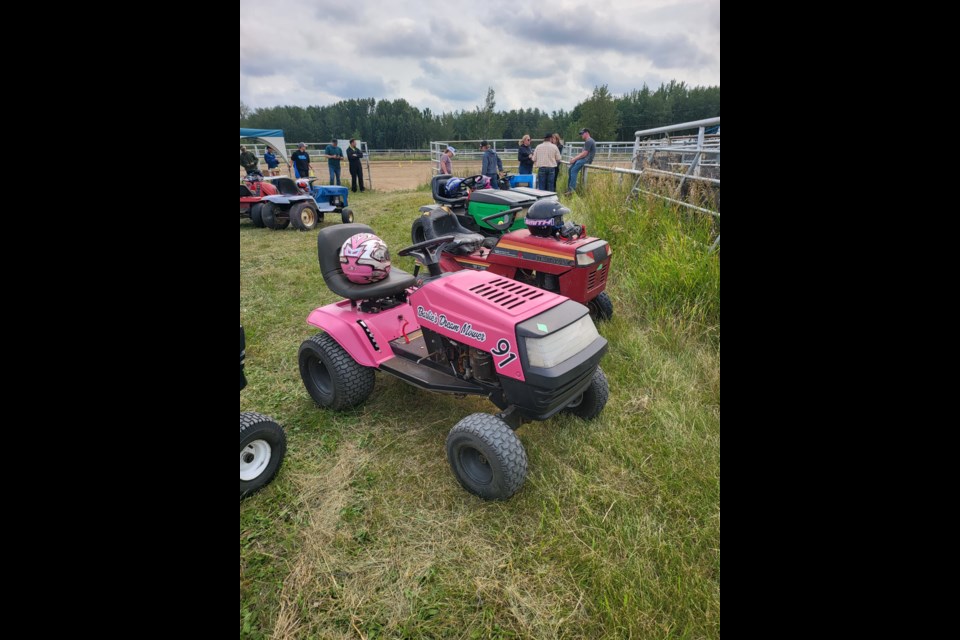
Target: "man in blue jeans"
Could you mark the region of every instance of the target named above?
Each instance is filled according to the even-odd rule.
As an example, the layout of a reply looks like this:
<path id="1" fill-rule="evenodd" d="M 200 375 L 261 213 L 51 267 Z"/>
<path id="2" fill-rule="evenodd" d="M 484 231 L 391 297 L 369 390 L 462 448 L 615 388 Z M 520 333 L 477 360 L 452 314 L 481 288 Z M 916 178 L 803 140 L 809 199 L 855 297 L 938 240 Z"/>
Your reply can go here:
<path id="1" fill-rule="evenodd" d="M 596 152 L 596 141 L 591 137 L 589 128 L 581 128 L 579 133 L 584 141 L 584 148 L 578 155 L 571 159 L 568 188 L 564 195 L 567 196 L 571 195 L 576 188 L 578 175 L 585 165 L 591 164 Z"/>
<path id="2" fill-rule="evenodd" d="M 340 173 L 341 163 L 344 156 L 336 138 L 332 138 L 331 143 L 325 147 L 324 154 L 328 161 L 328 167 L 331 185 L 340 185 Z"/>

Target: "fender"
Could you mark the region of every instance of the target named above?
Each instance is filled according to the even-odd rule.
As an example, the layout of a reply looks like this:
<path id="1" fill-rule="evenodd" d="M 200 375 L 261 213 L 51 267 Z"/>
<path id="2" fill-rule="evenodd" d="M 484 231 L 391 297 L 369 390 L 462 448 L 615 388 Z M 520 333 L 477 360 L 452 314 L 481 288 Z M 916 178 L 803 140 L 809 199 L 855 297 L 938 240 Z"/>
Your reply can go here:
<path id="1" fill-rule="evenodd" d="M 382 362 L 395 357 L 389 343 L 405 334 L 409 335 L 419 330 L 420 326 L 408 305 L 403 305 L 377 313 L 358 314 L 351 307 L 349 299 L 314 309 L 307 318 L 307 323 L 324 330 L 360 364 L 364 366 L 378 368 Z"/>

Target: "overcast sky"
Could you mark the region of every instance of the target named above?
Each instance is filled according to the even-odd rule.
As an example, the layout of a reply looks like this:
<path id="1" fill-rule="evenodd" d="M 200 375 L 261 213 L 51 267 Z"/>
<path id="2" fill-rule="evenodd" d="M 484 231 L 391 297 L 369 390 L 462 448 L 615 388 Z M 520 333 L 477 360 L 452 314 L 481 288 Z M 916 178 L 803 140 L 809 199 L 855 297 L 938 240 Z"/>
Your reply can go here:
<path id="1" fill-rule="evenodd" d="M 615 96 L 646 85 L 653 89 L 672 79 L 701 86 L 720 84 L 720 0 L 578 0 L 516 1 L 349 0 L 335 3 L 315 0 L 240 0 L 240 99 L 250 107 L 327 105 L 348 98 L 405 99 L 414 106 L 440 113 L 483 106 L 488 86 L 495 89 L 496 111 L 538 107 L 548 112 L 573 107 L 590 96 L 594 87 L 605 84 Z"/>

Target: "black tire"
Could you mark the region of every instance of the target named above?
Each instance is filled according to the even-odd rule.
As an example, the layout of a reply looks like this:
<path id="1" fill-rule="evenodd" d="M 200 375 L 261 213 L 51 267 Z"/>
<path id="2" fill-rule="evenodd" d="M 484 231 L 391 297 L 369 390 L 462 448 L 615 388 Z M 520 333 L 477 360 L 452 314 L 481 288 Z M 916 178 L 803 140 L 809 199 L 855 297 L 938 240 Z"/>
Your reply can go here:
<path id="1" fill-rule="evenodd" d="M 278 208 L 276 222 L 274 226 L 274 230 L 282 230 L 287 228 L 290 224 L 290 217 L 289 219 L 290 207 L 286 208 Z"/>
<path id="2" fill-rule="evenodd" d="M 280 210 L 278 206 L 271 202 L 263 202 L 261 208 L 260 216 L 264 227 L 271 229 L 277 229 L 277 217 L 280 212 Z"/>
<path id="3" fill-rule="evenodd" d="M 411 236 L 413 244 L 417 244 L 425 241 L 426 239 L 423 220 L 423 215 L 414 221 L 411 230 Z"/>
<path id="4" fill-rule="evenodd" d="M 354 222 L 354 212 L 349 208 L 344 208 L 341 212 L 341 217 L 342 223 L 346 224 Z"/>
<path id="5" fill-rule="evenodd" d="M 607 402 L 609 395 L 608 384 L 602 369 L 598 366 L 593 375 L 590 387 L 577 399 L 562 410 L 586 420 L 591 420 L 601 413 Z"/>
<path id="6" fill-rule="evenodd" d="M 262 203 L 253 203 L 250 208 L 250 218 L 254 226 L 258 228 L 262 228 L 265 226 L 261 216 Z"/>
<path id="7" fill-rule="evenodd" d="M 241 466 L 240 497 L 242 499 L 254 493 L 272 481 L 283 461 L 286 449 L 286 437 L 283 428 L 269 417 L 255 412 L 241 412 L 240 417 L 240 462 Z"/>
<path id="8" fill-rule="evenodd" d="M 374 387 L 375 376 L 374 369 L 359 365 L 329 334 L 319 333 L 302 343 L 298 353 L 298 360 L 301 377 L 307 391 L 317 405 L 336 410 L 348 408 L 361 403 L 368 398 Z"/>
<path id="9" fill-rule="evenodd" d="M 599 294 L 596 298 L 587 302 L 588 310 L 589 308 L 591 318 L 596 321 L 606 321 L 612 319 L 613 315 L 613 306 L 612 301 L 606 291 Z"/>
<path id="10" fill-rule="evenodd" d="M 446 440 L 447 458 L 454 475 L 465 489 L 485 500 L 505 500 L 518 491 L 524 483 L 527 472 L 527 458 L 523 445 L 510 427 L 495 415 L 476 413 L 465 417 L 452 428 Z"/>
<path id="11" fill-rule="evenodd" d="M 318 224 L 320 219 L 319 212 L 315 204 L 305 201 L 294 204 L 291 208 L 289 218 L 291 225 L 296 229 L 303 231 L 308 231 L 314 229 Z"/>

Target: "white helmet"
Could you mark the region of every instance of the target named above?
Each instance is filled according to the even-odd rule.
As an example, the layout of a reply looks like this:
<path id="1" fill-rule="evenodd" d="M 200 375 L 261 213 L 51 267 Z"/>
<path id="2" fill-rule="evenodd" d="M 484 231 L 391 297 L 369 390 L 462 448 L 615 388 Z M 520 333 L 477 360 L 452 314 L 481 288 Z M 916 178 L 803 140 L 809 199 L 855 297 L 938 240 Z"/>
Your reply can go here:
<path id="1" fill-rule="evenodd" d="M 301 178 L 296 181 L 296 185 L 300 190 L 305 191 L 310 191 L 310 184 L 308 180 Z"/>
<path id="2" fill-rule="evenodd" d="M 373 283 L 382 280 L 388 276 L 391 266 L 388 247 L 382 239 L 371 233 L 358 233 L 347 239 L 342 246 L 340 252 L 340 261 L 343 272 L 350 281 L 359 284 Z"/>

